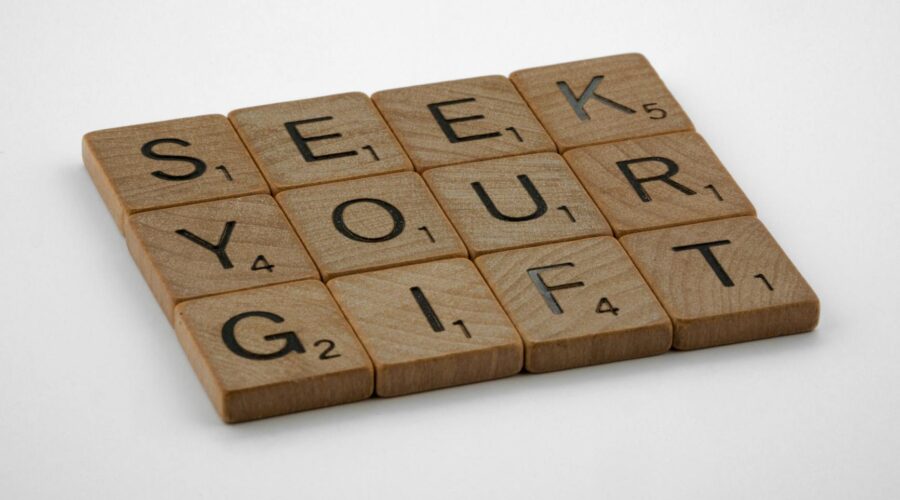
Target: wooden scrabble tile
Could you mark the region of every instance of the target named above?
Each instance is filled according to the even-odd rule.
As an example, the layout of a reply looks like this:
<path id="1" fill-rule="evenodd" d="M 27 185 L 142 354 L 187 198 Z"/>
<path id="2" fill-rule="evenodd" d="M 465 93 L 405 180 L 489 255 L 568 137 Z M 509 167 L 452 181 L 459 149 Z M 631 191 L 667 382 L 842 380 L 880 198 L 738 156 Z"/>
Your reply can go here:
<path id="1" fill-rule="evenodd" d="M 674 324 L 674 347 L 678 349 L 693 349 L 810 331 L 817 325 L 819 313 L 819 303 L 815 294 L 760 221 L 753 217 L 739 217 L 632 234 L 623 237 L 620 241 L 665 308 Z"/>
<path id="2" fill-rule="evenodd" d="M 272 197 L 267 194 L 243 197 L 170 208 L 135 214 L 126 221 L 125 235 L 129 250 L 165 313 L 171 322 L 175 304 L 188 299 L 289 281 L 318 277 L 318 273 L 300 241 Z"/>
<path id="3" fill-rule="evenodd" d="M 521 370 L 523 349 L 521 339 L 471 261 L 463 259 L 450 259 L 341 277 L 330 281 L 328 285 L 373 361 L 376 373 L 376 393 L 380 396 L 394 396 L 497 378 L 515 374 Z"/>
<path id="4" fill-rule="evenodd" d="M 290 190 L 280 193 L 277 198 L 326 279 L 350 273 L 442 258 L 467 255 L 465 247 L 417 173 L 406 172 Z"/>
<path id="5" fill-rule="evenodd" d="M 576 149 L 565 152 L 565 157 L 618 236 L 633 232 L 743 215 L 755 215 L 755 209 L 701 136 L 693 132 L 683 132 Z"/>
<path id="6" fill-rule="evenodd" d="M 90 132 L 83 137 L 83 157 L 85 165 L 117 225 L 121 230 L 128 215 L 148 210 L 251 194 L 269 193 L 268 187 L 228 120 L 223 115 L 208 115 Z"/>
<path id="7" fill-rule="evenodd" d="M 372 98 L 409 155 L 417 170 L 422 171 L 438 166 L 530 153 L 556 151 L 554 144 L 509 80 L 501 76 L 487 76 L 376 92 Z"/>
<path id="8" fill-rule="evenodd" d="M 693 125 L 645 57 L 640 54 L 626 54 L 521 70 L 511 73 L 510 78 L 547 130 L 561 152 L 580 146 L 693 129 Z"/>
<path id="9" fill-rule="evenodd" d="M 374 372 L 369 358 L 324 285 L 320 281 L 307 280 L 236 292 L 183 302 L 176 307 L 175 328 L 179 339 L 194 369 L 222 419 L 227 422 L 238 422 L 366 399 L 373 394 Z"/>
<path id="10" fill-rule="evenodd" d="M 476 263 L 521 335 L 525 349 L 525 369 L 531 372 L 543 372 L 660 354 L 669 350 L 672 342 L 672 329 L 668 317 L 646 283 L 616 240 L 609 236 L 539 246 L 490 254 L 477 258 Z"/>
<path id="11" fill-rule="evenodd" d="M 275 193 L 285 189 L 378 174 L 412 169 L 412 165 L 376 108 L 365 94 L 356 92 L 235 110 L 228 115 Z"/>
<path id="12" fill-rule="evenodd" d="M 488 252 L 589 236 L 612 234 L 610 227 L 561 157 L 554 153 L 542 153 L 452 166 L 428 171 L 424 176 L 439 202 L 459 232 L 471 254 L 475 256 Z"/>

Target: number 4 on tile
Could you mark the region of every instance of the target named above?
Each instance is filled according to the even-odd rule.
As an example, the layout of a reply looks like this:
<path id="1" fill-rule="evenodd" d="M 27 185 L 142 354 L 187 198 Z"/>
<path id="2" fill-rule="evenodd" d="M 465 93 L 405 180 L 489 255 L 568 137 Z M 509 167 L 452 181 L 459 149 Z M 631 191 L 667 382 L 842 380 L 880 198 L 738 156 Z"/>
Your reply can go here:
<path id="1" fill-rule="evenodd" d="M 274 265 L 269 263 L 264 255 L 257 256 L 252 265 L 251 270 L 256 271 L 261 270 L 265 270 L 269 272 L 273 272 Z"/>
<path id="2" fill-rule="evenodd" d="M 607 297 L 602 297 L 599 301 L 597 306 L 595 312 L 600 314 L 605 313 L 611 313 L 615 316 L 619 315 L 618 314 L 619 308 L 613 306 Z"/>

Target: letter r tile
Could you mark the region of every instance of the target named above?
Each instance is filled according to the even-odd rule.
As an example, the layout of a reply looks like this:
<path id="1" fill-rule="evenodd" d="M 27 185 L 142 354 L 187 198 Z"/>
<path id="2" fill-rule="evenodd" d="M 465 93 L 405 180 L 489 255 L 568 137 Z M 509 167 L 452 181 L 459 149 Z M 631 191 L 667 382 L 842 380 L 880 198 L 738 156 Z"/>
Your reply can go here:
<path id="1" fill-rule="evenodd" d="M 619 244 L 611 237 L 584 239 L 500 252 L 478 257 L 476 263 L 523 338 L 525 349 L 525 368 L 531 372 L 544 372 L 660 354 L 669 350 L 672 342 L 671 324 L 662 307 Z"/>
<path id="2" fill-rule="evenodd" d="M 372 98 L 406 150 L 416 168 L 419 172 L 438 166 L 531 153 L 556 151 L 554 144 L 509 80 L 501 76 L 487 76 L 376 92 Z"/>
<path id="3" fill-rule="evenodd" d="M 810 331 L 817 325 L 819 314 L 819 301 L 813 291 L 761 222 L 754 217 L 738 217 L 625 235 L 620 241 L 665 308 L 674 324 L 674 348 L 679 349 L 693 349 Z"/>
<path id="4" fill-rule="evenodd" d="M 345 274 L 448 257 L 467 256 L 466 249 L 419 175 L 414 172 L 398 173 L 295 189 L 282 192 L 277 198 L 326 280 Z"/>
<path id="5" fill-rule="evenodd" d="M 185 301 L 176 307 L 175 327 L 179 340 L 210 399 L 224 421 L 232 423 L 361 400 L 371 396 L 374 384 L 374 372 L 369 358 L 325 286 L 319 281 L 305 280 Z"/>
<path id="6" fill-rule="evenodd" d="M 275 193 L 291 188 L 412 169 L 411 163 L 370 99 L 364 94 L 356 92 L 240 109 L 230 112 L 229 117 Z"/>
<path id="7" fill-rule="evenodd" d="M 193 298 L 290 281 L 318 277 L 318 273 L 303 246 L 273 198 L 267 194 L 250 196 L 143 212 L 132 216 L 126 222 L 125 235 L 129 250 L 170 322 L 176 303 Z"/>
<path id="8" fill-rule="evenodd" d="M 521 371 L 523 353 L 521 339 L 472 262 L 465 259 L 443 260 L 339 277 L 328 282 L 329 287 L 373 361 L 376 373 L 376 393 L 380 396 L 394 396 L 509 376 Z"/>
<path id="9" fill-rule="evenodd" d="M 543 124 L 557 145 L 560 153 L 576 147 L 679 131 L 692 130 L 694 126 L 645 57 L 640 54 L 625 54 L 521 70 L 511 73 L 510 78 Z"/>
<path id="10" fill-rule="evenodd" d="M 695 132 L 682 132 L 569 150 L 565 155 L 571 167 L 606 217 L 618 237 L 634 232 L 736 216 L 755 215 L 754 207 L 702 137 Z"/>

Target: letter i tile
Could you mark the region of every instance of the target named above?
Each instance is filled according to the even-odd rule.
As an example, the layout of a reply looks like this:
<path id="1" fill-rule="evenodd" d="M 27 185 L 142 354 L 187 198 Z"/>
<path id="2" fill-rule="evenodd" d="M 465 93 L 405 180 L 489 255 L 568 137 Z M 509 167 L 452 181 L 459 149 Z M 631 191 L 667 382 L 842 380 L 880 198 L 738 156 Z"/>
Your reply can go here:
<path id="1" fill-rule="evenodd" d="M 340 277 L 329 281 L 328 285 L 372 359 L 376 372 L 376 393 L 381 396 L 395 396 L 512 375 L 521 371 L 523 350 L 520 337 L 471 261 L 464 259 L 444 260 Z"/>

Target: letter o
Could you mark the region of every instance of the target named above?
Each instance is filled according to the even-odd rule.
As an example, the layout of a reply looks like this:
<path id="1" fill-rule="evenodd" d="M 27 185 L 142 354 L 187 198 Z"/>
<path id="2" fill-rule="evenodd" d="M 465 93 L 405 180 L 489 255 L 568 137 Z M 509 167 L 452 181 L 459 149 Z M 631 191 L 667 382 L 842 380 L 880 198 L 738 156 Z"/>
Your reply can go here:
<path id="1" fill-rule="evenodd" d="M 381 242 L 390 240 L 400 235 L 403 231 L 405 227 L 405 220 L 401 212 L 393 205 L 385 201 L 373 198 L 359 198 L 343 202 L 336 207 L 332 214 L 332 220 L 335 227 L 341 234 L 352 240 L 369 243 Z M 344 221 L 344 212 L 348 207 L 358 203 L 371 203 L 385 210 L 390 216 L 393 222 L 393 228 L 386 234 L 379 237 L 369 237 L 358 234 L 349 228 Z"/>

